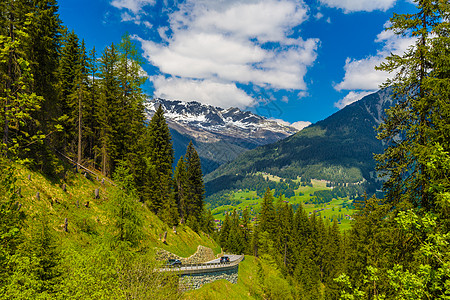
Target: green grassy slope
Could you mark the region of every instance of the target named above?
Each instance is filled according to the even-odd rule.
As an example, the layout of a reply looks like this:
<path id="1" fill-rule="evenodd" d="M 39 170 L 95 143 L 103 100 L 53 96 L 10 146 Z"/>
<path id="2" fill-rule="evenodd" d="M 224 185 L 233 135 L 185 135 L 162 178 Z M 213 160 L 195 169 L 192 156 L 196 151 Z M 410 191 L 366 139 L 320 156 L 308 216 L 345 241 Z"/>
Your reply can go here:
<path id="1" fill-rule="evenodd" d="M 282 199 L 295 207 L 302 204 L 306 212 L 311 214 L 315 212 L 326 220 L 332 222 L 333 218 L 338 218 L 340 221 L 339 225 L 341 229 L 349 229 L 351 221 L 350 217 L 354 212 L 352 201 L 347 198 L 340 198 L 334 199 L 330 202 L 325 204 L 304 204 L 313 197 L 310 196 L 315 192 L 328 189 L 325 182 L 317 180 L 312 180 L 312 186 L 300 186 L 295 192 L 295 196 Z M 258 197 L 256 191 L 242 190 L 240 191 L 232 192 L 231 196 L 238 205 L 224 205 L 217 207 L 212 210 L 212 213 L 215 219 L 223 221 L 226 213 L 235 209 L 240 213 L 246 208 L 248 209 L 251 217 L 256 217 L 261 208 L 262 198 Z M 272 177 L 273 181 L 278 178 Z"/>
<path id="2" fill-rule="evenodd" d="M 57 233 L 61 245 L 76 245 L 89 248 L 89 245 L 93 244 L 98 237 L 106 236 L 111 233 L 112 222 L 110 202 L 112 195 L 117 188 L 107 181 L 103 186 L 96 178 L 87 179 L 83 175 L 70 173 L 67 177 L 65 182 L 61 180 L 50 179 L 37 172 L 31 171 L 18 165 L 17 170 L 17 186 L 21 188 L 22 197 L 20 200 L 22 208 L 27 215 L 30 223 L 42 214 L 48 214 L 51 226 Z M 144 233 L 139 247 L 144 248 L 159 247 L 184 257 L 189 256 L 196 252 L 197 246 L 201 245 L 212 248 L 215 254 L 220 252 L 220 248 L 214 240 L 203 233 L 199 235 L 186 226 L 178 226 L 176 234 L 144 205 L 140 205 L 140 214 L 143 218 L 142 228 Z M 162 243 L 158 237 L 168 231 L 166 243 Z M 99 199 L 94 199 L 94 191 L 97 187 L 101 193 Z M 68 221 L 68 232 L 63 232 L 63 225 L 66 217 Z M 65 183 L 67 188 L 65 193 L 61 187 Z M 31 174 L 31 181 L 27 178 Z M 39 191 L 39 200 L 36 198 Z"/>

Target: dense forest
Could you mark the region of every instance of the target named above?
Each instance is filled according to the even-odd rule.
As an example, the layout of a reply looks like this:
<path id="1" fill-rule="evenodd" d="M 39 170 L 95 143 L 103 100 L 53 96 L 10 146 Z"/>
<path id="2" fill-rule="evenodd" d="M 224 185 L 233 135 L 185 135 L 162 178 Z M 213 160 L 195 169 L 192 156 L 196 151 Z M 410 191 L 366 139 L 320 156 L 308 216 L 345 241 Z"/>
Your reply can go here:
<path id="1" fill-rule="evenodd" d="M 378 172 L 386 178 L 383 198 L 367 196 L 356 204 L 358 209 L 351 230 L 340 233 L 336 219 L 329 225 L 318 215 L 307 215 L 300 205 L 296 210 L 283 200 L 281 193 L 291 193 L 297 184 L 292 181 L 279 182 L 278 200 L 274 199 L 268 182 L 261 178 L 241 179 L 240 184 L 258 184 L 260 194 L 265 189 L 261 211 L 254 223 L 245 209 L 241 217 L 235 212 L 228 214 L 219 232 L 215 232 L 211 213 L 203 208 L 205 189 L 198 155 L 191 142 L 173 170 L 174 154 L 169 130 L 161 106 L 149 122 L 145 119 L 142 61 L 132 40 L 125 34 L 119 44 L 112 44 L 98 53 L 96 49 L 86 49 L 85 43 L 59 19 L 57 0 L 8 0 L 0 2 L 0 94 L 2 139 L 0 161 L 0 298 L 12 299 L 123 298 L 151 298 L 170 299 L 179 297 L 175 277 L 156 277 L 150 251 L 141 245 L 145 239 L 142 224 L 145 213 L 155 215 L 169 227 L 186 223 L 193 231 L 211 233 L 226 251 L 249 254 L 279 270 L 283 278 L 269 281 L 262 268 L 256 275 L 261 281 L 266 299 L 450 299 L 450 3 L 446 0 L 416 0 L 417 14 L 393 15 L 388 29 L 396 34 L 416 37 L 416 43 L 402 55 L 391 55 L 377 68 L 396 74 L 384 84 L 391 88 L 397 104 L 386 112 L 387 116 L 378 129 L 378 137 L 386 147 L 383 153 L 376 156 Z M 116 188 L 108 209 L 111 228 L 104 234 L 85 219 L 79 225 L 85 235 L 78 241 L 83 247 L 65 249 L 63 258 L 46 212 L 21 209 L 17 172 L 18 164 L 37 171 L 56 182 L 67 182 L 84 166 L 114 180 Z M 315 195 L 316 201 L 321 202 L 344 191 L 338 187 L 332 191 Z M 89 244 L 95 244 L 95 253 L 83 252 Z M 281 289 L 286 282 L 294 288 L 286 292 Z M 359 174 L 352 174 L 356 183 Z"/>
<path id="2" fill-rule="evenodd" d="M 212 216 L 203 208 L 204 188 L 200 160 L 192 143 L 187 147 L 185 156 L 180 158 L 176 170 L 172 169 L 174 155 L 170 133 L 161 106 L 150 120 L 146 120 L 144 104 L 148 97 L 142 92 L 142 86 L 147 78 L 141 67 L 142 59 L 129 35 L 124 35 L 119 44 L 112 44 L 98 53 L 96 49 L 87 49 L 83 40 L 63 25 L 59 18 L 57 0 L 7 0 L 0 3 L 0 85 L 2 142 L 0 152 L 1 191 L 0 212 L 0 298 L 76 298 L 65 281 L 70 272 L 61 270 L 61 253 L 45 209 L 32 208 L 22 209 L 20 188 L 17 184 L 18 164 L 39 172 L 56 183 L 71 184 L 74 173 L 85 172 L 86 176 L 96 174 L 112 179 L 119 190 L 112 196 L 109 218 L 115 220 L 112 225 L 113 237 L 106 242 L 105 259 L 115 260 L 99 269 L 106 273 L 94 279 L 101 290 L 102 280 L 117 280 L 121 270 L 134 263 L 130 257 L 137 255 L 142 239 L 142 217 L 138 203 L 157 216 L 169 226 L 185 223 L 197 232 L 213 232 Z M 80 227 L 93 238 L 98 234 L 87 218 Z M 101 296 L 115 298 L 125 296 L 127 287 L 105 286 L 105 290 L 118 288 L 119 293 Z M 143 262 L 152 262 L 145 250 L 139 256 Z M 61 202 L 51 198 L 51 205 Z M 90 259 L 101 259 L 101 254 Z M 89 209 L 89 201 L 83 205 Z"/>
<path id="3" fill-rule="evenodd" d="M 203 198 L 204 190 L 199 157 L 191 142 L 173 177 L 172 166 L 174 159 L 170 133 L 161 107 L 149 122 L 145 119 L 144 103 L 147 99 L 141 88 L 146 79 L 141 67 L 142 59 L 130 37 L 125 34 L 118 45 L 111 44 L 98 55 L 95 48 L 88 51 L 83 41 L 73 32 L 64 27 L 58 16 L 56 1 L 7 1 L 2 3 L 1 77 L 3 88 L 1 92 L 2 106 L 2 154 L 4 158 L 17 160 L 50 176 L 64 178 L 68 168 L 61 162 L 61 158 L 70 158 L 76 170 L 82 165 L 111 178 L 119 165 L 126 167 L 132 175 L 140 200 L 148 204 L 152 211 L 169 223 L 180 218 L 195 223 L 200 222 L 203 211 Z"/>
<path id="4" fill-rule="evenodd" d="M 307 215 L 300 205 L 294 215 L 292 207 L 282 201 L 281 196 L 275 203 L 270 188 L 266 191 L 257 224 L 253 229 L 249 224 L 248 211 L 243 211 L 243 218 L 239 219 L 236 212 L 227 215 L 220 233 L 219 241 L 224 248 L 237 252 L 241 251 L 255 255 L 277 266 L 297 289 L 283 298 L 314 299 L 450 299 L 450 293 L 450 143 L 450 3 L 446 1 L 414 1 L 417 5 L 417 14 L 394 15 L 388 29 L 396 34 L 417 37 L 416 43 L 402 55 L 391 55 L 377 68 L 397 74 L 386 82 L 384 87 L 391 87 L 398 103 L 386 112 L 387 116 L 378 129 L 378 136 L 386 145 L 384 152 L 376 157 L 378 171 L 388 178 L 383 187 L 385 195 L 382 199 L 365 196 L 364 201 L 356 201 L 358 212 L 353 216 L 354 221 L 349 231 L 340 234 L 335 220 L 330 224 L 325 224 L 319 215 Z"/>

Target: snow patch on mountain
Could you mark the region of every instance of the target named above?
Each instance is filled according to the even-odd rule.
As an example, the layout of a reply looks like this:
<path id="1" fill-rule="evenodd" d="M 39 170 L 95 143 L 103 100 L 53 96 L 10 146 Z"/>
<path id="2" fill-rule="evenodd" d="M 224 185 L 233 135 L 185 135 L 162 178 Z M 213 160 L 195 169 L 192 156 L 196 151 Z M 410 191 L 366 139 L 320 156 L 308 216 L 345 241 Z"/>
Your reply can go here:
<path id="1" fill-rule="evenodd" d="M 173 101 L 161 99 L 158 98 L 148 102 L 146 107 L 149 118 L 153 115 L 159 105 L 162 105 L 165 112 L 165 116 L 169 123 L 174 122 L 180 125 L 185 125 L 191 127 L 195 127 L 212 132 L 218 132 L 222 134 L 227 132 L 236 134 L 236 131 L 241 131 L 241 134 L 249 135 L 250 134 L 265 131 L 280 134 L 280 138 L 289 136 L 299 131 L 297 128 L 288 125 L 277 120 L 270 120 L 247 111 L 242 111 L 237 108 L 229 108 L 225 109 L 202 104 L 195 102 Z M 261 144 L 265 144 L 263 141 Z"/>

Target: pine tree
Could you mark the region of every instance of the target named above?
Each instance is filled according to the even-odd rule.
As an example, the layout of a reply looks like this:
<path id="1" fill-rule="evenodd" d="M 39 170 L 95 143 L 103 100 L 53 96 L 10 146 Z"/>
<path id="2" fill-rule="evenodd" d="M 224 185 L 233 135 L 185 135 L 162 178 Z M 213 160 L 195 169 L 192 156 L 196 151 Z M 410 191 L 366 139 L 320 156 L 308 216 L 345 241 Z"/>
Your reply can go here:
<path id="1" fill-rule="evenodd" d="M 399 102 L 394 107 L 388 110 L 385 122 L 380 124 L 378 138 L 384 140 L 388 146 L 384 153 L 376 156 L 378 162 L 378 169 L 389 178 L 384 187 L 387 193 L 387 200 L 396 203 L 404 201 L 412 203 L 416 207 L 428 210 L 434 209 L 436 205 L 436 200 L 431 186 L 430 175 L 426 165 L 429 160 L 430 147 L 434 147 L 435 143 L 442 141 L 442 133 L 448 130 L 447 108 L 449 107 L 447 93 L 441 94 L 442 86 L 438 87 L 438 82 L 446 82 L 448 78 L 448 69 L 445 64 L 448 54 L 448 29 L 442 29 L 448 26 L 448 20 L 444 18 L 449 14 L 448 4 L 443 1 L 432 1 L 416 0 L 418 12 L 414 14 L 395 15 L 390 21 L 391 25 L 388 29 L 399 35 L 416 37 L 415 44 L 402 55 L 391 55 L 386 58 L 386 62 L 382 63 L 378 69 L 396 73 L 392 79 L 387 80 L 384 86 L 393 88 L 394 96 Z"/>
<path id="2" fill-rule="evenodd" d="M 30 144 L 38 142 L 42 140 L 42 136 L 36 134 L 32 127 L 37 125 L 37 120 L 33 117 L 33 113 L 39 110 L 42 102 L 43 98 L 32 92 L 34 81 L 29 62 L 22 47 L 29 42 L 29 36 L 26 32 L 26 26 L 29 26 L 31 22 L 30 14 L 26 14 L 27 19 L 22 24 L 18 24 L 16 18 L 20 11 L 17 7 L 18 3 L 13 1 L 9 1 L 3 4 L 5 9 L 2 22 L 5 26 L 0 37 L 0 84 L 2 88 L 0 92 L 1 113 L 0 118 L 0 123 L 2 127 L 2 143 L 7 146 L 1 150 L 5 151 L 1 154 L 11 157 L 26 157 L 25 153 L 28 152 Z"/>
<path id="3" fill-rule="evenodd" d="M 179 213 L 182 223 L 186 222 L 186 218 L 188 207 L 187 209 L 188 197 L 188 187 L 186 169 L 184 157 L 180 157 L 175 170 L 174 175 L 174 194 L 176 201 Z"/>
<path id="4" fill-rule="evenodd" d="M 126 162 L 120 161 L 114 174 L 114 180 L 120 189 L 115 192 L 111 205 L 113 220 L 115 220 L 114 229 L 115 242 L 124 243 L 130 246 L 137 246 L 142 236 L 142 221 L 137 204 L 136 197 L 137 193 L 134 184 L 134 180 L 132 175 Z"/>
<path id="5" fill-rule="evenodd" d="M 19 206 L 16 181 L 15 167 L 2 156 L 0 156 L 0 286 L 7 286 L 7 282 L 9 281 L 14 269 L 11 257 L 16 253 L 18 246 L 23 242 L 23 225 L 25 215 Z M 0 295 L 3 293 L 2 289 L 0 287 Z"/>
<path id="6" fill-rule="evenodd" d="M 146 189 L 143 195 L 152 211 L 159 215 L 164 205 L 164 202 L 171 196 L 172 173 L 173 155 L 173 151 L 170 132 L 164 116 L 163 108 L 160 105 L 151 119 L 147 131 L 147 135 L 145 139 L 147 152 L 146 161 L 149 172 L 146 184 Z"/>
<path id="7" fill-rule="evenodd" d="M 274 238 L 276 231 L 276 216 L 275 209 L 273 205 L 273 196 L 270 188 L 267 188 L 266 192 L 265 192 L 261 206 L 261 210 L 259 218 L 258 226 L 261 233 L 262 232 L 267 231 L 272 239 Z"/>
<path id="8" fill-rule="evenodd" d="M 104 175 L 111 175 L 114 170 L 114 163 L 117 158 L 117 151 L 115 143 L 115 138 L 117 133 L 115 130 L 117 126 L 115 122 L 118 118 L 119 112 L 121 109 L 119 100 L 120 98 L 120 84 L 118 80 L 117 70 L 118 54 L 115 46 L 113 44 L 105 49 L 100 60 L 99 74 L 101 79 L 100 82 L 100 96 L 96 102 L 96 113 L 95 115 L 98 121 L 99 129 L 99 150 L 101 158 L 101 170 Z"/>
<path id="9" fill-rule="evenodd" d="M 203 177 L 200 159 L 197 152 L 194 147 L 192 141 L 191 141 L 187 147 L 187 151 L 185 156 L 186 162 L 186 166 L 187 186 L 188 190 L 187 195 L 188 195 L 187 212 L 188 218 L 192 217 L 200 221 L 203 213 L 205 186 L 204 188 Z"/>

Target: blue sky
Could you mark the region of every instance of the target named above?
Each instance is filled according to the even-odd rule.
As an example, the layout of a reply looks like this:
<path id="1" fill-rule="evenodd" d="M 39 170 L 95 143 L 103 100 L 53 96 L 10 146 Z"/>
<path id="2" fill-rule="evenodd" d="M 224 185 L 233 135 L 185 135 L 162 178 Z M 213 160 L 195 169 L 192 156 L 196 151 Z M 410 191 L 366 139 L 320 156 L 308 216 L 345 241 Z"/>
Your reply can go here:
<path id="1" fill-rule="evenodd" d="M 173 100 L 196 101 L 226 108 L 232 106 L 253 111 L 270 118 L 280 119 L 300 127 L 325 118 L 350 103 L 376 90 L 389 75 L 372 69 L 390 53 L 401 53 L 414 42 L 411 38 L 397 36 L 383 30 L 393 13 L 410 13 L 416 10 L 410 0 L 91 0 L 59 0 L 59 11 L 63 24 L 84 40 L 89 48 L 96 47 L 98 53 L 112 43 L 118 43 L 125 33 L 131 34 L 145 61 L 144 69 L 150 78 L 145 88 L 149 95 Z"/>

